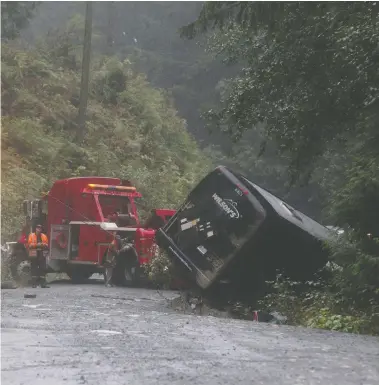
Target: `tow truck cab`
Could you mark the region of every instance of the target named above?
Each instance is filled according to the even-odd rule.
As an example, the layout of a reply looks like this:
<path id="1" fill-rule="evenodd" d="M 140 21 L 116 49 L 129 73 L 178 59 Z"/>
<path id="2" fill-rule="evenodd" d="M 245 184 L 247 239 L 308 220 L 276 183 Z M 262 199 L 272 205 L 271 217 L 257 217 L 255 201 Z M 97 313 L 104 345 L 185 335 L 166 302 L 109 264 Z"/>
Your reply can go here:
<path id="1" fill-rule="evenodd" d="M 331 238 L 328 229 L 293 208 L 267 191 L 256 185 L 243 176 L 223 166 L 219 166 L 209 174 L 192 190 L 184 203 L 166 225 L 157 231 L 156 237 L 158 245 L 167 251 L 174 263 L 184 266 L 188 276 L 194 280 L 201 289 L 209 289 L 221 282 L 227 283 L 237 289 L 249 292 L 261 288 L 265 280 L 274 278 L 277 269 L 282 269 L 287 275 L 297 279 L 307 278 L 326 263 L 327 257 L 321 243 Z"/>

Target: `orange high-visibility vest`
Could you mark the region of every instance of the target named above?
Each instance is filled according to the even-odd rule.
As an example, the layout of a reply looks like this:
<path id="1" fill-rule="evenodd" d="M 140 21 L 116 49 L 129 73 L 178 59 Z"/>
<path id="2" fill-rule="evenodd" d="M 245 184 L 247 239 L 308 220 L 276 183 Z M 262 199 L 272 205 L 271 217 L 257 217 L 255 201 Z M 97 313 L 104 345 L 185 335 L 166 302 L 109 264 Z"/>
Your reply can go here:
<path id="1" fill-rule="evenodd" d="M 28 248 L 31 249 L 36 248 L 37 246 L 37 234 L 35 233 L 31 233 L 28 238 Z M 46 235 L 42 233 L 41 234 L 41 243 L 46 246 L 48 246 L 48 239 Z"/>

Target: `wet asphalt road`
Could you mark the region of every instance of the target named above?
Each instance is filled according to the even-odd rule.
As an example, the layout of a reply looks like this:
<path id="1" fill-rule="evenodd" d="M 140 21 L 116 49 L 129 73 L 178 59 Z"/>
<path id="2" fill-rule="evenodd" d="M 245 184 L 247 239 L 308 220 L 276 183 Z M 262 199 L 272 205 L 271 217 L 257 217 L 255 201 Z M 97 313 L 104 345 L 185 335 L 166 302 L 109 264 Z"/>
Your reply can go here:
<path id="1" fill-rule="evenodd" d="M 233 320 L 177 314 L 168 307 L 166 302 L 155 290 L 116 288 L 107 289 L 101 284 L 72 285 L 68 283 L 55 283 L 48 289 L 19 289 L 2 291 L 2 385 L 34 384 L 59 385 L 83 384 L 98 385 L 190 384 L 194 385 L 235 384 L 295 385 L 299 384 L 346 385 L 379 385 L 379 338 L 374 338 Z M 23 299 L 24 292 L 37 294 L 36 299 Z M 170 292 L 162 292 L 168 298 L 173 298 L 177 294 Z"/>

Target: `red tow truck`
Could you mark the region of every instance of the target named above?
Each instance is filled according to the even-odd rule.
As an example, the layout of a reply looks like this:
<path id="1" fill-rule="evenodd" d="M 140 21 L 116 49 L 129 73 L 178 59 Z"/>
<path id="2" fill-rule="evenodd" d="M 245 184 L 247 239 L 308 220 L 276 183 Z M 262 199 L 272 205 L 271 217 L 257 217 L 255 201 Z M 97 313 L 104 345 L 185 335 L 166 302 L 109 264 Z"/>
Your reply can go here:
<path id="1" fill-rule="evenodd" d="M 34 230 L 37 223 L 41 223 L 43 227 L 43 232 L 47 234 L 49 239 L 49 249 L 47 253 L 47 272 L 65 273 L 75 282 L 80 282 L 88 278 L 94 273 L 103 271 L 104 259 L 110 243 L 113 239 L 115 232 L 121 238 L 122 242 L 132 244 L 133 253 L 120 258 L 117 263 L 115 278 L 117 284 L 122 285 L 126 284 L 132 285 L 144 278 L 142 266 L 149 263 L 157 252 L 157 246 L 155 242 L 155 232 L 174 215 L 175 210 L 163 209 L 155 209 L 151 211 L 151 215 L 145 223 L 141 225 L 135 201 L 142 196 L 129 181 L 116 178 L 98 177 L 79 177 L 55 181 L 49 192 L 40 199 L 28 201 L 24 201 L 24 213 L 27 221 L 17 242 L 11 242 L 7 244 L 11 259 L 11 272 L 15 280 L 25 282 L 30 278 L 30 264 L 27 257 L 27 235 Z"/>

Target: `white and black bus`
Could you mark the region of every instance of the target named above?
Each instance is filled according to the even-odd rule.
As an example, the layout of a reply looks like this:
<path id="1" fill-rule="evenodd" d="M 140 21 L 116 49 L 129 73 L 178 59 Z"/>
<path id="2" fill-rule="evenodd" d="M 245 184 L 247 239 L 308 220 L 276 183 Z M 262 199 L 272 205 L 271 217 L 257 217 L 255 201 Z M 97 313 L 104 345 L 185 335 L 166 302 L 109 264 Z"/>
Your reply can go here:
<path id="1" fill-rule="evenodd" d="M 157 232 L 157 244 L 166 250 L 173 260 L 180 261 L 202 289 L 207 289 L 217 282 L 227 282 L 245 290 L 253 290 L 265 280 L 273 278 L 277 270 L 281 270 L 294 279 L 307 279 L 327 262 L 327 257 L 322 243 L 332 238 L 330 230 L 293 208 L 267 191 L 256 185 L 243 176 L 223 166 L 219 166 L 209 174 L 193 189 L 184 203 L 166 225 Z"/>

